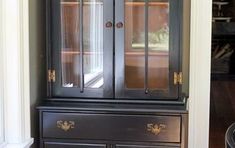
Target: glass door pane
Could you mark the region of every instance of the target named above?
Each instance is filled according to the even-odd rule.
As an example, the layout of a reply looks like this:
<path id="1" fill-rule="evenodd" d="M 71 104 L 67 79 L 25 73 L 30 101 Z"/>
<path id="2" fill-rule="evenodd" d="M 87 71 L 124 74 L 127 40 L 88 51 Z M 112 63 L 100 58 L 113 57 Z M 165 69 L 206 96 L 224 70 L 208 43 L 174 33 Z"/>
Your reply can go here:
<path id="1" fill-rule="evenodd" d="M 61 62 L 62 82 L 62 87 L 79 87 L 80 85 L 80 68 L 79 70 L 80 64 L 80 37 L 79 39 L 80 34 L 80 30 L 79 23 L 80 25 L 79 14 L 80 10 L 79 12 L 80 5 L 79 1 L 75 0 L 61 0 L 60 4 L 61 8 Z"/>
<path id="2" fill-rule="evenodd" d="M 179 41 L 180 36 L 179 31 L 180 27 L 179 6 L 180 1 L 174 0 L 122 0 L 116 1 L 115 22 L 116 22 L 115 39 L 116 71 L 116 97 L 132 98 L 141 97 L 139 98 L 162 99 L 176 99 L 178 96 L 178 85 L 173 85 L 173 73 L 179 71 Z M 119 27 L 120 22 L 123 23 L 123 27 Z"/>
<path id="3" fill-rule="evenodd" d="M 145 15 L 144 10 L 145 12 L 144 2 L 136 2 L 136 0 L 126 0 L 125 3 L 125 10 L 124 8 L 125 14 L 125 29 L 124 27 L 125 33 L 125 44 L 124 42 L 125 48 L 125 86 L 130 89 L 133 88 L 140 88 L 144 89 L 145 67 L 145 28 L 144 23 Z"/>
<path id="4" fill-rule="evenodd" d="M 87 88 L 102 88 L 104 82 L 103 75 L 103 22 L 103 1 L 101 0 L 86 0 L 84 1 L 83 10 L 83 33 L 84 31 L 83 38 L 83 43 L 84 51 L 83 55 L 84 77 L 84 86 Z"/>
<path id="5" fill-rule="evenodd" d="M 109 82 L 112 77 L 112 73 L 104 72 L 106 69 L 112 71 L 112 64 L 106 64 L 108 67 L 104 67 L 104 63 L 111 63 L 113 54 L 112 49 L 113 44 L 104 42 L 105 39 L 110 38 L 112 41 L 113 32 L 113 28 L 109 27 L 105 28 L 106 21 L 109 20 L 112 24 L 113 20 L 113 13 L 111 10 L 113 7 L 113 0 L 52 0 L 52 16 L 57 16 L 51 19 L 53 23 L 52 30 L 54 52 L 53 53 L 54 59 L 53 63 L 58 71 L 57 78 L 54 91 L 55 95 L 73 97 L 103 97 L 110 96 L 110 93 L 106 93 L 109 89 L 112 93 L 112 88 L 105 82 Z"/>
<path id="6" fill-rule="evenodd" d="M 149 0 L 148 5 L 148 70 L 148 86 L 149 90 L 166 90 L 166 92 L 169 88 L 169 34 L 169 2 L 165 2 L 153 0 Z"/>
<path id="7" fill-rule="evenodd" d="M 61 33 L 62 47 L 61 51 L 62 71 L 62 87 L 80 87 L 80 80 L 82 80 L 85 87 L 90 88 L 101 88 L 103 85 L 103 4 L 102 0 L 89 0 L 83 1 L 83 29 L 82 42 L 80 39 L 81 34 L 80 29 L 80 1 L 74 1 L 63 0 L 61 3 Z M 85 74 L 81 79 L 81 73 Z M 83 44 L 81 47 L 80 42 Z M 83 70 L 80 68 L 83 67 Z"/>

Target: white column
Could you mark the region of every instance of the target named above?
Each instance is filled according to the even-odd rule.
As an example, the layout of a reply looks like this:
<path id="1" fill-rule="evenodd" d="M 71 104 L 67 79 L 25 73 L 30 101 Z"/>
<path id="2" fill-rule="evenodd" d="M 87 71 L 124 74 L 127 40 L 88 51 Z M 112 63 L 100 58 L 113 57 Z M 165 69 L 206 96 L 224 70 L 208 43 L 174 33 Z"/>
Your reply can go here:
<path id="1" fill-rule="evenodd" d="M 29 80 L 29 48 L 28 29 L 29 31 L 28 22 L 28 0 L 1 0 L 2 12 L 2 23 L 2 46 L 3 52 L 2 50 L 3 69 L 2 67 L 3 75 L 3 90 L 4 119 L 5 139 L 6 147 L 13 148 L 18 147 L 20 148 L 29 147 L 33 140 L 30 135 L 30 113 Z"/>
<path id="2" fill-rule="evenodd" d="M 3 113 L 3 83 L 0 83 L 0 147 L 3 147 L 5 139 L 4 141 L 4 128 Z M 2 39 L 3 41 L 2 32 L 2 18 L 1 20 L 2 12 L 2 1 L 0 0 L 0 82 L 3 82 L 3 70 L 2 72 L 3 66 L 3 54 L 2 50 L 3 52 L 2 48 L 3 50 L 3 44 Z"/>
<path id="3" fill-rule="evenodd" d="M 210 98 L 210 71 L 211 49 L 211 34 L 212 12 L 212 0 L 191 0 L 191 20 L 190 51 L 190 83 L 189 92 L 190 90 L 189 105 L 189 148 L 207 148 L 209 143 L 209 130 Z"/>

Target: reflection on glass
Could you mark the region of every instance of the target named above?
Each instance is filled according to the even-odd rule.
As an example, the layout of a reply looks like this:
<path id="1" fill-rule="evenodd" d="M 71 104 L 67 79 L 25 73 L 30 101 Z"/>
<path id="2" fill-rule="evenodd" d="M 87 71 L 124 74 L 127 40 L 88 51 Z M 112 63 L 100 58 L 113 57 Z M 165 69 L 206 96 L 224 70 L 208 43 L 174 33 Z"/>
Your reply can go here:
<path id="1" fill-rule="evenodd" d="M 155 2 L 154 0 L 150 0 L 148 6 L 148 58 L 148 88 L 151 89 L 160 90 L 164 90 L 168 89 L 169 77 L 169 3 L 167 2 Z"/>
<path id="2" fill-rule="evenodd" d="M 84 82 L 84 86 L 88 88 L 101 88 L 103 85 L 103 23 L 103 4 L 102 0 L 83 0 L 83 44 L 84 50 L 83 54 Z M 80 30 L 79 30 L 81 23 L 79 22 L 80 16 L 79 12 L 80 5 L 79 0 L 61 0 L 61 35 L 62 47 L 61 51 L 62 69 L 62 83 L 63 87 L 80 87 L 80 73 L 81 75 L 80 66 Z"/>
<path id="3" fill-rule="evenodd" d="M 127 88 L 144 88 L 145 84 L 145 78 L 147 78 L 147 88 L 155 90 L 164 90 L 168 89 L 169 84 L 169 2 L 163 1 L 149 0 L 147 4 L 145 1 L 130 0 L 126 0 L 125 3 L 125 83 Z M 145 33 L 145 7 L 146 3 L 148 8 L 148 34 Z M 147 57 L 148 67 L 145 68 L 145 47 L 147 46 L 145 42 L 145 36 L 148 35 L 148 53 Z M 145 70 L 147 70 L 148 76 L 145 76 Z"/>
<path id="4" fill-rule="evenodd" d="M 61 44 L 62 42 L 61 49 L 61 58 L 62 78 L 62 86 L 65 87 L 79 87 L 80 82 L 79 59 L 79 45 L 80 47 L 79 40 L 79 5 L 78 1 L 74 0 L 61 0 Z"/>
<path id="5" fill-rule="evenodd" d="M 83 39 L 84 51 L 83 55 L 84 63 L 84 86 L 88 88 L 100 88 L 102 87 L 104 82 L 103 81 L 103 1 L 101 0 L 84 0 L 83 11 Z"/>
<path id="6" fill-rule="evenodd" d="M 145 7 L 143 2 L 136 2 L 133 0 L 125 0 L 125 82 L 126 88 L 144 88 L 145 68 L 145 51 L 144 53 L 145 48 L 144 27 L 144 14 L 145 16 L 144 9 L 145 11 L 144 6 Z"/>

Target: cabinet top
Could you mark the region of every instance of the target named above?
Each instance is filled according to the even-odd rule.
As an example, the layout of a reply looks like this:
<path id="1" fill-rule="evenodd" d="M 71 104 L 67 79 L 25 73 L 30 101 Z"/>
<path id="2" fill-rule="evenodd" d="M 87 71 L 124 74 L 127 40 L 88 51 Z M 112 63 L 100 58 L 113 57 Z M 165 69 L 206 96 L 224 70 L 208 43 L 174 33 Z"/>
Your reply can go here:
<path id="1" fill-rule="evenodd" d="M 128 112 L 134 114 L 142 114 L 148 113 L 152 114 L 157 113 L 161 113 L 184 114 L 189 113 L 187 112 L 185 104 L 169 105 L 156 104 L 152 105 L 148 104 L 144 105 L 145 104 L 123 104 L 103 103 L 74 103 L 56 102 L 47 102 L 38 107 L 39 110 L 46 110 L 50 111 L 55 110 L 61 110 L 76 111 L 80 112 L 85 111 L 89 111 L 101 112 L 120 113 L 124 112 L 126 113 Z"/>

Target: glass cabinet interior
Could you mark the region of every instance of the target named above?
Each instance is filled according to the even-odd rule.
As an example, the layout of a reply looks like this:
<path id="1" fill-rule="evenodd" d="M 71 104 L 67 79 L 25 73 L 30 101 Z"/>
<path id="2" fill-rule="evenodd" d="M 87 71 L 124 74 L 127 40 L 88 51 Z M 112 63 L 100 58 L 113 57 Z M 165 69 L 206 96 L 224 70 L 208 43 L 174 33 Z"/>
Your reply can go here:
<path id="1" fill-rule="evenodd" d="M 55 76 L 55 82 L 49 84 L 52 97 L 70 97 L 105 98 L 117 98 L 162 99 L 178 99 L 184 93 L 188 93 L 181 90 L 184 84 L 175 83 L 174 81 L 176 72 L 178 74 L 182 72 L 182 26 L 183 0 L 49 0 L 47 2 L 47 13 L 49 14 L 47 19 L 49 46 L 49 64 L 48 69 L 54 69 L 56 73 Z"/>
<path id="2" fill-rule="evenodd" d="M 84 1 L 83 8 L 83 17 L 82 24 L 80 24 L 80 12 L 79 8 L 80 3 L 77 1 L 66 1 L 62 0 L 61 4 L 61 57 L 62 87 L 80 87 L 81 67 L 80 62 L 83 62 L 83 72 L 84 76 L 83 83 L 84 87 L 89 88 L 102 88 L 103 84 L 103 2 L 98 0 L 89 2 Z M 83 33 L 81 36 L 80 25 L 82 25 Z M 83 61 L 80 60 L 81 52 L 83 57 Z"/>
<path id="3" fill-rule="evenodd" d="M 169 76 L 169 2 L 162 2 L 148 1 L 148 19 L 146 19 L 145 10 L 146 12 L 145 2 L 126 1 L 125 4 L 125 80 L 126 88 L 144 88 L 146 84 L 145 83 L 146 80 L 149 89 L 160 89 L 164 90 L 168 89 Z M 146 27 L 145 18 L 148 23 L 148 30 L 146 33 Z M 144 79 L 147 71 L 147 80 Z M 146 44 L 148 45 L 146 53 Z M 147 53 L 147 59 L 145 56 Z"/>

